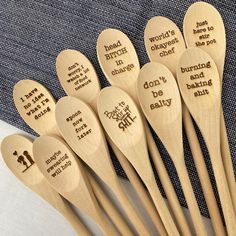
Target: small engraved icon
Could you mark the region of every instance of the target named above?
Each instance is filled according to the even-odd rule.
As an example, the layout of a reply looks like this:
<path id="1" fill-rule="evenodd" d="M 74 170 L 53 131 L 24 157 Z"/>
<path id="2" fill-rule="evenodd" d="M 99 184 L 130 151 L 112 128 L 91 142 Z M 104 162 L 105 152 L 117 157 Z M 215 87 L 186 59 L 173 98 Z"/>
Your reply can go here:
<path id="1" fill-rule="evenodd" d="M 23 173 L 34 164 L 34 162 L 28 151 L 24 151 L 23 154 L 24 155 L 18 155 L 17 151 L 15 151 L 14 150 L 13 155 L 17 157 L 17 162 L 26 167 L 25 168 L 22 172 L 23 172 Z"/>
<path id="2" fill-rule="evenodd" d="M 121 103 L 120 101 L 116 107 L 115 105 L 115 109 L 110 112 L 106 111 L 104 113 L 109 119 L 113 119 L 117 121 L 115 122 L 118 122 L 118 127 L 124 131 L 125 131 L 125 129 L 129 127 L 134 121 L 137 117 L 135 116 L 131 117 L 132 112 L 130 109 L 129 105 L 127 105 L 123 100 Z"/>

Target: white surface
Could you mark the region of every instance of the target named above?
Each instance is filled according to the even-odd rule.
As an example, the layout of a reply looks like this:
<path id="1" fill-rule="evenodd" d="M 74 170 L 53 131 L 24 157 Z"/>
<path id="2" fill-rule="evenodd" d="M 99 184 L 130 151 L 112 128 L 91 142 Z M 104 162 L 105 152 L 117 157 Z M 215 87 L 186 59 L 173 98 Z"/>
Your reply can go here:
<path id="1" fill-rule="evenodd" d="M 53 235 L 62 236 L 72 236 L 76 235 L 72 228 L 60 214 L 56 210 L 17 180 L 13 174 L 8 170 L 0 154 L 0 236 L 49 236 Z M 141 207 L 139 201 L 130 184 L 126 181 L 122 179 L 122 183 L 134 203 L 139 209 L 144 217 L 146 222 L 153 231 L 153 235 L 157 235 L 152 225 L 145 212 Z M 5 136 L 16 133 L 22 133 L 24 132 L 0 120 L 0 142 Z M 98 236 L 102 235 L 95 224 L 85 216 L 79 213 L 83 218 L 94 235 Z M 209 232 L 208 236 L 214 235 L 212 229 L 211 224 L 209 219 L 203 218 Z M 185 209 L 186 216 L 189 220 L 189 215 L 188 210 Z"/>

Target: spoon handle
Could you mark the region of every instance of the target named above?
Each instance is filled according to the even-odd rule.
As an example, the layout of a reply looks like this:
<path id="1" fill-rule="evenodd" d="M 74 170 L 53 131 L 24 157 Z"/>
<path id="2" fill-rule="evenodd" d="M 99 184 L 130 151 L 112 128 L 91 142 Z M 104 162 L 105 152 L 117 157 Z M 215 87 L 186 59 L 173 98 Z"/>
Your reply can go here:
<path id="1" fill-rule="evenodd" d="M 135 190 L 140 200 L 143 204 L 153 223 L 161 236 L 167 236 L 167 233 L 159 215 L 155 208 L 155 207 L 147 192 L 144 188 L 143 184 L 132 166 L 126 158 L 122 153 L 116 146 L 109 137 L 107 134 L 106 137 L 110 145 L 118 160 L 126 174 L 131 184 Z"/>
<path id="2" fill-rule="evenodd" d="M 87 172 L 88 174 L 89 181 L 91 185 L 96 197 L 106 212 L 106 214 L 110 217 L 112 221 L 116 226 L 116 227 L 120 232 L 123 235 L 131 236 L 134 235 L 130 228 L 114 205 L 113 205 L 111 201 L 108 197 L 104 192 L 102 188 L 92 175 L 91 173 Z"/>
<path id="3" fill-rule="evenodd" d="M 74 229 L 78 235 L 90 236 L 92 235 L 88 230 L 81 220 L 71 208 L 67 202 L 50 186 L 46 180 L 47 179 L 43 179 L 40 184 L 38 184 L 31 189 L 38 194 L 46 201 L 49 203 L 63 215 L 71 225 Z"/>
<path id="4" fill-rule="evenodd" d="M 157 209 L 164 225 L 165 225 L 167 232 L 169 236 L 180 236 L 180 235 L 171 215 L 166 203 L 160 192 L 155 180 L 155 177 L 153 176 L 152 180 L 150 180 L 144 181 L 147 188 Z"/>
<path id="5" fill-rule="evenodd" d="M 183 158 L 183 161 L 179 160 L 175 162 L 175 165 L 180 181 L 184 194 L 186 200 L 191 216 L 193 224 L 195 229 L 196 235 L 207 236 L 207 232 L 205 227 L 204 224 L 202 217 L 200 213 L 199 207 L 191 184 L 187 170 Z"/>
<path id="6" fill-rule="evenodd" d="M 64 211 L 63 209 L 63 214 L 64 216 L 72 226 L 78 235 L 85 236 L 92 236 L 92 235 L 88 230 L 86 227 L 78 217 L 69 206 L 67 207 L 65 207 Z M 67 202 L 66 204 L 68 204 Z"/>
<path id="7" fill-rule="evenodd" d="M 214 230 L 216 235 L 221 236 L 222 236 L 226 235 L 225 228 L 224 228 L 220 213 L 213 190 L 208 172 L 205 162 L 204 158 L 198 138 L 194 127 L 192 119 L 188 110 L 184 103 L 182 105 L 183 117 L 183 121 L 186 133 L 192 154 L 197 171 L 200 180 L 204 195 L 207 205 L 211 218 Z"/>
<path id="8" fill-rule="evenodd" d="M 162 159 L 156 145 L 150 130 L 145 119 L 142 120 L 144 120 L 143 124 L 144 124 L 147 140 L 148 148 L 153 161 L 159 177 L 161 181 L 162 185 L 167 196 L 168 201 L 170 205 L 181 233 L 181 235 L 186 236 L 192 235 L 191 234 L 191 232 L 183 212 L 182 208 L 180 204 L 174 188 L 172 184 L 169 176 Z"/>
<path id="9" fill-rule="evenodd" d="M 214 173 L 218 191 L 222 208 L 223 213 L 226 225 L 226 228 L 229 236 L 234 236 L 236 231 L 236 223 L 235 225 L 236 219 L 235 212 L 233 206 L 233 204 L 231 198 L 225 173 L 222 159 L 220 151 L 220 147 L 218 147 L 210 142 L 210 137 L 209 139 L 208 145 L 208 149 L 211 159 L 211 161 Z"/>
<path id="10" fill-rule="evenodd" d="M 225 171 L 227 180 L 228 183 L 231 196 L 235 212 L 236 212 L 236 193 L 235 178 L 234 173 L 232 160 L 229 146 L 226 128 L 225 123 L 224 115 L 223 114 L 223 110 L 221 106 L 220 128 L 221 146 L 221 153 Z"/>
<path id="11" fill-rule="evenodd" d="M 124 190 L 120 184 L 120 183 L 118 179 L 117 180 L 116 186 L 113 186 L 112 189 L 116 196 L 119 201 L 123 207 L 123 210 L 124 208 L 126 214 L 130 220 L 134 227 L 136 227 L 136 229 L 139 235 L 151 235 L 151 233 L 150 231 L 143 221 L 139 214 L 130 201 L 124 191 Z"/>

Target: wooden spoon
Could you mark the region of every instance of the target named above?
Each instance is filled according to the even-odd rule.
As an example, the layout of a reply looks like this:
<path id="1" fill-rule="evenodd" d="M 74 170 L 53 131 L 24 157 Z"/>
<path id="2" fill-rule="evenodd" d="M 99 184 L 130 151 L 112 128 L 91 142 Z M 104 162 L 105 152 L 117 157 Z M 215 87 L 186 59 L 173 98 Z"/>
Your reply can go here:
<path id="1" fill-rule="evenodd" d="M 108 87 L 102 90 L 98 98 L 98 113 L 103 126 L 110 137 L 113 141 L 124 154 L 129 161 L 133 166 L 145 184 L 149 192 L 169 235 L 180 235 L 173 220 L 165 202 L 157 186 L 150 162 L 145 137 L 145 133 L 142 122 L 142 119 L 135 104 L 128 94 L 116 87 L 112 87 Z"/>
<path id="2" fill-rule="evenodd" d="M 176 74 L 176 70 L 178 62 L 183 52 L 186 48 L 184 40 L 182 35 L 180 31 L 174 22 L 167 18 L 162 16 L 155 16 L 150 19 L 147 23 L 144 33 L 144 41 L 146 50 L 150 61 L 159 62 L 165 65 L 169 64 L 168 65 L 169 70 L 174 74 Z"/>
<path id="3" fill-rule="evenodd" d="M 75 50 L 70 49 L 66 49 L 59 53 L 56 60 L 56 69 L 59 80 L 62 86 L 66 92 L 69 96 L 73 96 L 81 99 L 90 105 L 97 114 L 97 96 L 100 90 L 100 83 L 93 66 L 89 60 L 82 53 Z M 107 134 L 105 139 L 107 139 L 115 154 L 122 167 L 135 190 L 140 200 L 143 204 L 160 235 L 164 236 L 167 235 L 166 231 L 156 210 L 149 196 L 144 188 L 142 183 L 139 178 L 132 166 L 128 161 L 121 151 L 117 148 Z M 79 67 L 80 68 L 82 67 L 87 69 L 85 71 L 90 71 L 83 75 L 86 79 L 81 79 L 80 71 L 76 69 Z M 77 76 L 77 79 L 70 83 L 70 81 Z M 79 62 L 84 62 L 80 66 Z M 74 68 L 72 72 L 70 68 Z M 78 89 L 78 82 L 80 87 Z M 73 66 L 76 65 L 76 67 Z"/>
<path id="4" fill-rule="evenodd" d="M 11 135 L 4 138 L 1 144 L 1 152 L 4 160 L 6 164 L 13 174 L 25 185 L 40 196 L 46 201 L 50 204 L 62 214 L 68 221 L 73 227 L 77 234 L 80 235 L 88 236 L 92 235 L 87 228 L 69 206 L 55 190 L 49 185 L 44 177 L 39 170 L 34 160 L 32 153 L 32 149 L 33 145 L 32 141 L 25 137 L 21 135 Z"/>
<path id="5" fill-rule="evenodd" d="M 144 36 L 145 45 L 150 61 L 153 61 L 162 63 L 170 69 L 174 76 L 176 76 L 177 64 L 182 54 L 186 49 L 185 43 L 182 35 L 179 29 L 174 22 L 167 18 L 159 16 L 157 16 L 150 19 L 147 24 L 145 29 Z M 191 116 L 187 108 L 183 102 L 182 104 L 183 122 L 194 161 L 200 180 L 204 195 L 211 218 L 215 234 L 221 236 L 226 235 L 225 228 L 224 228 L 220 213 L 214 193 L 211 183 L 209 175 L 199 141 L 192 120 Z M 163 45 L 167 45 L 165 49 L 163 49 Z"/>
<path id="6" fill-rule="evenodd" d="M 111 84 L 116 86 L 127 92 L 134 100 L 139 108 L 139 102 L 137 97 L 136 88 L 136 83 L 140 69 L 138 58 L 134 47 L 128 37 L 122 32 L 118 30 L 114 29 L 107 29 L 102 31 L 98 38 L 97 43 L 97 54 L 100 65 L 106 77 Z M 167 198 L 179 227 L 184 234 L 185 235 L 192 235 L 188 225 L 181 207 L 177 196 L 157 147 L 154 139 L 146 121 L 143 116 L 143 122 L 147 139 L 148 148 L 156 169 L 161 182 L 166 194 Z"/>
<path id="7" fill-rule="evenodd" d="M 112 190 L 122 205 L 129 218 L 140 235 L 151 235 L 148 229 L 143 223 L 141 218 L 127 197 L 120 183 L 113 166 L 103 132 L 99 122 L 95 114 L 89 106 L 81 100 L 73 97 L 64 97 L 59 100 L 56 106 L 56 121 L 62 135 L 73 150 Z M 126 232 L 126 235 L 132 235 L 132 232 Z"/>
<path id="8" fill-rule="evenodd" d="M 180 181 L 190 212 L 195 229 L 196 235 L 207 235 L 207 234 L 191 184 L 185 163 L 183 146 L 182 127 L 182 118 L 181 99 L 176 81 L 169 69 L 160 63 L 151 62 L 143 66 L 140 72 L 137 84 L 138 97 L 143 111 L 152 127 L 159 137 L 169 153 L 175 165 Z"/>
<path id="9" fill-rule="evenodd" d="M 183 27 L 185 39 L 188 47 L 199 47 L 208 53 L 212 58 L 215 62 L 219 72 L 220 80 L 222 90 L 223 78 L 223 73 L 225 60 L 226 44 L 226 37 L 224 24 L 221 16 L 217 9 L 210 4 L 203 2 L 198 2 L 191 5 L 188 10 L 185 16 L 184 21 Z M 235 179 L 233 165 L 229 146 L 223 111 L 221 106 L 220 128 L 221 140 L 221 151 L 223 162 L 230 191 L 234 206 L 236 212 L 236 192 Z"/>
<path id="10" fill-rule="evenodd" d="M 97 202 L 94 194 L 89 184 L 83 169 L 81 165 L 76 156 L 63 140 L 58 137 L 54 136 L 49 136 L 43 135 L 35 140 L 33 144 L 33 153 L 37 166 L 53 188 L 94 220 L 98 224 L 105 235 L 117 235 L 113 228 L 109 224 L 105 219 L 103 213 L 100 208 Z"/>
<path id="11" fill-rule="evenodd" d="M 219 76 L 216 65 L 210 56 L 205 52 L 197 48 L 191 48 L 184 52 L 180 60 L 177 72 L 178 81 L 182 96 L 185 102 L 185 103 L 200 129 L 208 148 L 219 194 L 227 229 L 228 235 L 234 235 L 236 228 L 235 224 L 236 220 L 235 214 L 223 166 L 220 149 L 220 124 L 219 126 L 220 118 L 220 83 Z"/>
<path id="12" fill-rule="evenodd" d="M 23 80 L 18 82 L 15 86 L 13 91 L 13 95 L 14 101 L 18 111 L 25 121 L 26 123 L 30 124 L 31 128 L 40 134 L 45 134 L 50 135 L 54 133 L 59 136 L 61 136 L 57 127 L 55 116 L 55 108 L 56 104 L 52 96 L 48 90 L 43 86 L 37 82 L 32 80 Z M 111 202 L 99 185 L 96 180 L 93 180 L 93 176 L 87 172 L 90 181 L 97 198 L 109 216 L 119 229 L 126 231 L 128 227 L 126 223 L 121 216 L 115 207 Z M 38 118 L 37 114 L 41 114 L 43 113 L 42 120 Z M 42 113 L 46 108 L 47 112 Z"/>

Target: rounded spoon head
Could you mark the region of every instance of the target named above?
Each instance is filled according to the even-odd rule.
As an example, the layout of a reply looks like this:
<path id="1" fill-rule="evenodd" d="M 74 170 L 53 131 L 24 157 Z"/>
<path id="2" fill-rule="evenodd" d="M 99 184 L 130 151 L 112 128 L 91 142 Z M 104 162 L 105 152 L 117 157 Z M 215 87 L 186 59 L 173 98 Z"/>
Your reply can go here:
<path id="1" fill-rule="evenodd" d="M 175 79 L 169 69 L 162 64 L 154 62 L 152 62 L 143 66 L 140 72 L 137 84 L 137 88 L 138 98 L 144 113 L 149 122 L 169 152 L 174 152 L 178 150 L 182 150 L 182 119 L 181 100 L 178 87 Z M 175 143 L 173 151 L 173 143 Z"/>
<path id="2" fill-rule="evenodd" d="M 167 67 L 162 64 L 154 62 L 151 62 L 144 65 L 141 70 L 138 78 L 137 85 L 137 90 L 139 101 L 141 105 L 143 111 L 149 122 L 155 130 L 160 131 L 167 128 L 168 124 L 171 124 L 181 116 L 181 101 L 179 92 L 177 84 L 173 75 Z"/>
<path id="3" fill-rule="evenodd" d="M 167 18 L 162 16 L 155 16 L 150 19 L 147 24 L 145 28 L 144 35 L 144 41 L 147 53 L 150 61 L 159 62 L 167 66 L 175 76 L 176 73 L 177 65 L 180 57 L 186 48 L 184 40 L 182 34 L 179 29 L 174 22 Z"/>
<path id="4" fill-rule="evenodd" d="M 188 47 L 199 47 L 208 53 L 212 58 L 215 62 L 218 68 L 221 80 L 223 74 L 226 46 L 226 37 L 224 24 L 221 16 L 217 9 L 210 4 L 205 2 L 196 2 L 189 7 L 184 18 L 183 26 L 183 30 L 186 43 Z"/>
<path id="5" fill-rule="evenodd" d="M 6 164 L 13 174 L 22 182 L 27 186 L 30 188 L 42 181 L 44 177 L 43 176 L 35 163 L 32 152 L 32 145 L 33 147 L 32 141 L 25 137 L 21 135 L 19 135 L 13 134 L 15 135 L 11 135 L 4 138 L 1 144 L 1 152 L 4 160 Z"/>
<path id="6" fill-rule="evenodd" d="M 137 108 L 134 102 L 126 92 L 117 87 L 112 86 L 102 89 L 98 97 L 98 102 L 97 104 L 99 117 L 102 124 L 104 128 L 110 137 L 117 146 L 121 151 L 127 148 L 134 146 L 139 143 L 141 139 L 144 139 L 144 130 L 141 117 Z"/>
<path id="7" fill-rule="evenodd" d="M 87 57 L 80 52 L 75 50 L 67 49 L 60 52 L 57 57 L 56 62 L 56 70 L 58 78 L 63 88 L 68 95 L 72 96 L 77 97 L 89 103 L 96 103 L 96 99 L 98 94 L 100 90 L 100 84 L 95 70 L 93 66 Z"/>
<path id="8" fill-rule="evenodd" d="M 62 193 L 66 193 L 70 192 L 74 190 L 78 187 L 81 177 L 80 171 L 77 160 L 75 155 L 67 145 L 60 139 L 52 136 L 48 136 L 44 135 L 36 139 L 33 144 L 33 154 L 35 158 L 35 161 L 38 167 L 51 186 L 57 191 L 63 195 Z"/>
<path id="9" fill-rule="evenodd" d="M 57 124 L 60 131 L 62 135 L 77 155 L 79 155 L 86 163 L 85 157 L 94 154 L 100 147 L 103 136 L 99 122 L 96 116 L 90 107 L 85 103 L 83 101 L 76 98 L 67 96 L 60 99 L 57 103 L 55 113 Z M 96 159 L 95 162 L 100 160 Z"/>
<path id="10" fill-rule="evenodd" d="M 55 126 L 56 122 L 55 121 L 55 117 L 54 113 L 55 109 L 55 103 L 54 99 L 48 90 L 44 86 L 37 82 L 32 80 L 21 80 L 15 84 L 13 91 L 13 97 L 15 105 L 19 113 L 26 123 L 34 130 L 39 134 L 57 133 Z"/>
<path id="11" fill-rule="evenodd" d="M 183 54 L 179 62 L 177 73 L 178 84 L 180 89 L 181 93 L 186 105 L 194 118 L 198 122 L 203 121 L 206 123 L 208 120 L 211 123 L 209 120 L 212 114 L 209 112 L 211 111 L 219 116 L 220 106 L 220 99 L 221 95 L 220 90 L 220 81 L 218 71 L 216 65 L 210 56 L 204 51 L 198 48 L 192 48 L 186 50 Z"/>
<path id="12" fill-rule="evenodd" d="M 101 32 L 98 38 L 97 43 L 97 56 L 101 67 L 106 77 L 111 84 L 121 88 L 125 90 L 130 87 L 132 88 L 135 84 L 139 73 L 140 67 L 137 55 L 134 47 L 129 38 L 122 32 L 116 29 L 109 28 Z"/>

